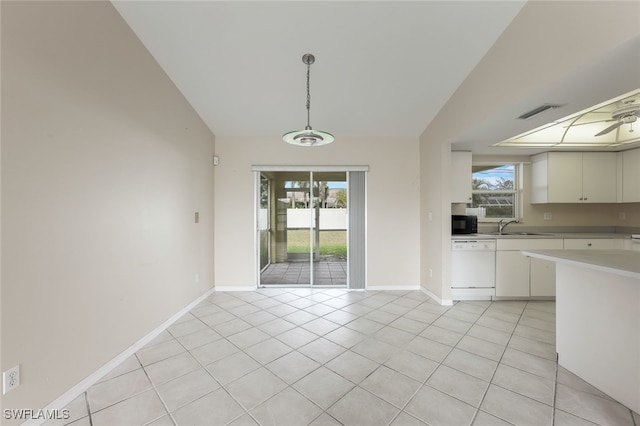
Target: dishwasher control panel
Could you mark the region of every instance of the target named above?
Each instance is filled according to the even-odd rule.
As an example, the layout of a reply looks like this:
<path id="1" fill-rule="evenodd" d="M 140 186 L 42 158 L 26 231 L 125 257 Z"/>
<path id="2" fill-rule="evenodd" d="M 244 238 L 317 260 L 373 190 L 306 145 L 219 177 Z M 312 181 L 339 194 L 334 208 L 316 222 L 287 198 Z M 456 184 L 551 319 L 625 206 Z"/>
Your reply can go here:
<path id="1" fill-rule="evenodd" d="M 477 251 L 496 251 L 496 240 L 457 240 L 452 242 L 452 251 Z"/>

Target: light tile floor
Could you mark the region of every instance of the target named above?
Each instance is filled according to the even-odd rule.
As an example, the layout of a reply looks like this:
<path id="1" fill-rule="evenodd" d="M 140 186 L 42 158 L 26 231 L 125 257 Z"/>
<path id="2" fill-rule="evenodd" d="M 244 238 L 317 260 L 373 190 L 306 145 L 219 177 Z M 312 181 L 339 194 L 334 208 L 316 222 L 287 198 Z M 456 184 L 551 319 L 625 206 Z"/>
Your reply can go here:
<path id="1" fill-rule="evenodd" d="M 215 293 L 70 404 L 71 425 L 119 425 L 325 425 L 548 425 L 640 425 L 639 416 L 556 364 L 555 348 L 555 303 L 538 301 L 460 302 L 451 307 L 442 307 L 418 291 L 351 292 L 339 289 L 294 289 L 272 288 L 253 292 Z"/>

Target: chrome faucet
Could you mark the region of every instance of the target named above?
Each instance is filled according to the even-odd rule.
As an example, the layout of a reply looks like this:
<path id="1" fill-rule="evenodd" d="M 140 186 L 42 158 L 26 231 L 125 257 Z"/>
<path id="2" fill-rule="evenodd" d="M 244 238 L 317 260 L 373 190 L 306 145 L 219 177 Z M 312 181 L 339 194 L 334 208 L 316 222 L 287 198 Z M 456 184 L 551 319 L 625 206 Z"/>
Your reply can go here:
<path id="1" fill-rule="evenodd" d="M 510 224 L 513 223 L 519 223 L 519 221 L 517 220 L 512 220 L 508 222 L 505 223 L 503 218 L 498 223 L 499 230 L 498 231 L 499 234 L 502 234 L 504 229 Z"/>

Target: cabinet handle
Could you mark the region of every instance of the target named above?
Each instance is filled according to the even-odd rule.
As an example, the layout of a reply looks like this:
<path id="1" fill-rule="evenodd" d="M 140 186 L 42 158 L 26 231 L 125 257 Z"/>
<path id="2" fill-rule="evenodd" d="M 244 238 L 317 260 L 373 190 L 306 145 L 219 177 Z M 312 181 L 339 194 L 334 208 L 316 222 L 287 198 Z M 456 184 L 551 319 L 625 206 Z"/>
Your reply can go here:
<path id="1" fill-rule="evenodd" d="M 591 247 L 592 245 L 592 243 L 588 243 L 588 247 Z"/>
<path id="2" fill-rule="evenodd" d="M 578 199 L 581 201 L 584 199 L 581 197 Z"/>
<path id="3" fill-rule="evenodd" d="M 584 200 L 588 200 L 588 198 L 586 197 L 584 197 Z"/>

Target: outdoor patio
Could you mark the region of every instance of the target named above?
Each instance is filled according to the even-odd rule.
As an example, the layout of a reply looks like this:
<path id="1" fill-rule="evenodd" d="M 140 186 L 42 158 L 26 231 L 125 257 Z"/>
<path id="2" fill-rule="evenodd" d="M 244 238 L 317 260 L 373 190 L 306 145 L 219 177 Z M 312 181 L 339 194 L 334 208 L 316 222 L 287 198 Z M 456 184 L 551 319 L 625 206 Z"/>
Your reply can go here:
<path id="1" fill-rule="evenodd" d="M 270 264 L 261 272 L 260 285 L 310 285 L 310 264 L 307 260 L 298 262 L 286 262 Z M 313 282 L 314 286 L 346 286 L 347 282 L 347 263 L 343 261 L 319 261 L 314 263 L 314 277 Z"/>

